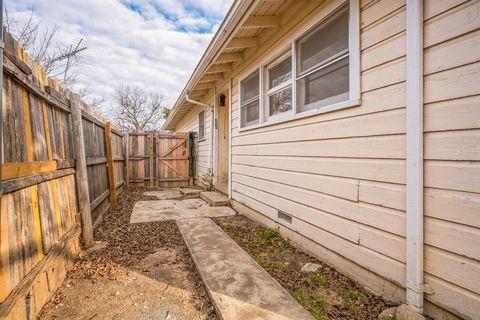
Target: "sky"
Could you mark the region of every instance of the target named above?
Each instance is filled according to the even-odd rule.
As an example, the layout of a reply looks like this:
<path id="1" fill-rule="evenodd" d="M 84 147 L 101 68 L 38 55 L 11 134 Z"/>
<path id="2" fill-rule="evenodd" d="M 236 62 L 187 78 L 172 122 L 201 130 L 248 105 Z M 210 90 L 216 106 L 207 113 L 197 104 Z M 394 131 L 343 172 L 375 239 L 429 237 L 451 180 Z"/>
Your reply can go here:
<path id="1" fill-rule="evenodd" d="M 166 103 L 171 107 L 180 93 L 231 5 L 233 0 L 48 0 L 5 0 L 9 15 L 21 23 L 27 20 L 33 10 L 35 19 L 42 19 L 42 27 L 57 25 L 59 29 L 56 34 L 56 41 L 69 44 L 81 38 L 85 40 L 88 48 L 85 52 L 94 61 L 83 66 L 79 71 L 79 86 L 88 86 L 92 97 L 103 96 L 107 99 L 99 110 L 106 114 L 113 105 L 114 88 L 123 85 L 136 86 L 164 95 Z"/>

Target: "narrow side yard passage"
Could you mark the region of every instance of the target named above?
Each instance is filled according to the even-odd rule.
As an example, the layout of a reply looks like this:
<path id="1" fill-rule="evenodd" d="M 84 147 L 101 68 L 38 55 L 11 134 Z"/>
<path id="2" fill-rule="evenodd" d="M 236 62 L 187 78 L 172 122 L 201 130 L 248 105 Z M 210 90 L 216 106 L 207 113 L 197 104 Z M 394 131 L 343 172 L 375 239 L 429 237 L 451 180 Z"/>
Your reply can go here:
<path id="1" fill-rule="evenodd" d="M 94 230 L 96 245 L 80 255 L 63 284 L 43 310 L 39 319 L 216 319 L 220 314 L 223 319 L 241 320 L 254 319 L 331 319 L 386 320 L 392 317 L 379 316 L 382 311 L 393 306 L 379 297 L 370 294 L 358 284 L 300 249 L 281 236 L 279 232 L 261 225 L 236 212 L 228 206 L 212 207 L 199 198 L 198 191 L 194 196 L 187 194 L 188 189 L 170 189 L 158 190 L 130 187 L 123 194 L 117 205 L 106 213 L 101 224 Z"/>
<path id="2" fill-rule="evenodd" d="M 130 224 L 130 217 L 135 202 L 143 200 L 156 200 L 156 197 L 142 196 L 145 189 L 130 187 L 123 193 L 116 206 L 105 213 L 103 221 L 95 230 L 94 236 L 97 243 L 94 250 L 82 252 L 76 264 L 69 272 L 66 280 L 50 302 L 43 309 L 39 319 L 217 319 L 214 310 L 187 250 L 182 238 L 174 221 L 167 221 L 139 224 Z"/>

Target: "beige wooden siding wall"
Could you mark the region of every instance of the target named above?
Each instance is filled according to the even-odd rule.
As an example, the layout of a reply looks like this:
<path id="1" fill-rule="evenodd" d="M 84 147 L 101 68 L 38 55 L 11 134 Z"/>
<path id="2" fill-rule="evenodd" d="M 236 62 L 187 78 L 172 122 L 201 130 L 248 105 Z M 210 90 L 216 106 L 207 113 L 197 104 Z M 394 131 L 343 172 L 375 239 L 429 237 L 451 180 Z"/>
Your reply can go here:
<path id="1" fill-rule="evenodd" d="M 427 1 L 425 7 L 424 38 L 425 82 L 425 217 L 425 272 L 426 283 L 432 287 L 436 294 L 427 295 L 427 299 L 467 318 L 477 319 L 480 315 L 480 1 L 458 1 Z"/>
<path id="2" fill-rule="evenodd" d="M 197 146 L 196 163 L 196 179 L 202 175 L 202 174 L 206 173 L 209 167 L 209 153 L 211 134 L 211 107 L 209 110 L 205 109 L 205 139 L 198 142 Z M 187 132 L 194 131 L 198 133 L 198 115 L 203 109 L 200 107 L 196 107 L 191 110 L 175 127 L 175 131 L 180 132 Z"/>
<path id="3" fill-rule="evenodd" d="M 294 216 L 292 225 L 283 224 L 332 251 L 352 261 L 397 285 L 404 287 L 406 250 L 405 245 L 405 118 L 406 18 L 405 1 L 369 1 L 361 2 L 361 74 L 362 102 L 361 106 L 239 133 L 238 104 L 238 74 L 233 78 L 232 104 L 232 198 L 278 222 L 277 209 Z M 480 171 L 479 131 L 480 125 L 478 43 L 478 1 L 444 1 L 426 0 L 425 4 L 426 20 L 426 87 L 425 126 L 426 216 L 425 255 L 426 281 L 435 289 L 435 294 L 425 296 L 429 301 L 464 317 L 474 318 L 480 307 L 479 231 Z M 258 52 L 266 51 L 264 57 L 272 51 L 285 45 L 280 39 L 271 47 L 259 48 Z M 245 70 L 261 62 L 262 56 L 243 65 L 240 75 L 245 75 Z M 366 283 L 372 290 L 382 291 L 380 284 Z M 433 313 L 435 308 L 427 302 L 427 312 Z M 278 32 L 279 38 L 291 31 Z"/>

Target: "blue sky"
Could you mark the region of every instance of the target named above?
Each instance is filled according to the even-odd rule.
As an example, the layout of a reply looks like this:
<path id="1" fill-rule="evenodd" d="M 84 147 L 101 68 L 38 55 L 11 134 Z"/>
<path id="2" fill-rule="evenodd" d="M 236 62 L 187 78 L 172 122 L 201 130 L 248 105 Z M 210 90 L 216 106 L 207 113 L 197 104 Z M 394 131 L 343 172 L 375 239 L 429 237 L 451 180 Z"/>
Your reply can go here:
<path id="1" fill-rule="evenodd" d="M 92 96 L 106 96 L 107 102 L 101 107 L 106 113 L 110 107 L 115 86 L 126 85 L 138 86 L 164 95 L 167 103 L 172 104 L 179 94 L 231 5 L 232 0 L 64 0 L 7 0 L 6 5 L 11 16 L 21 23 L 27 20 L 33 7 L 35 19 L 42 19 L 44 27 L 56 25 L 60 28 L 56 36 L 56 40 L 63 43 L 70 43 L 79 38 L 84 38 L 88 47 L 87 55 L 94 58 L 94 62 L 80 69 L 79 87 L 88 86 Z"/>

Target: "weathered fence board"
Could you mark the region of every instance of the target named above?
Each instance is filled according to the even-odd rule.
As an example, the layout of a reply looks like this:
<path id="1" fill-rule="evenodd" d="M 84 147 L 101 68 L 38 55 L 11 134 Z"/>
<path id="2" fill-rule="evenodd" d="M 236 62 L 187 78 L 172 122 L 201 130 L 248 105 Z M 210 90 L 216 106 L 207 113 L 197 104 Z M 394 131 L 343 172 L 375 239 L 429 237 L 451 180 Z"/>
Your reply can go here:
<path id="1" fill-rule="evenodd" d="M 91 196 L 91 202 L 87 207 L 89 216 L 91 207 L 95 206 L 98 210 L 92 213 L 98 216 L 110 206 L 112 189 L 118 196 L 125 182 L 123 177 L 125 146 L 121 131 L 112 127 L 110 140 L 106 140 L 104 119 L 95 114 L 81 101 L 80 122 L 85 133 L 79 139 L 84 142 L 86 154 L 82 159 L 75 159 L 74 137 L 70 102 L 74 96 L 61 88 L 55 79 L 47 79 L 40 66 L 30 59 L 19 45 L 9 34 L 5 32 L 5 54 L 2 113 L 4 117 L 2 174 L 3 190 L 0 205 L 0 319 L 33 319 L 65 278 L 67 268 L 79 252 L 79 235 L 81 231 L 78 216 L 80 198 L 77 194 L 78 186 L 75 178 L 77 162 L 89 163 L 87 170 L 88 189 L 86 193 Z M 108 180 L 106 162 L 109 153 L 111 162 L 111 178 Z"/>

